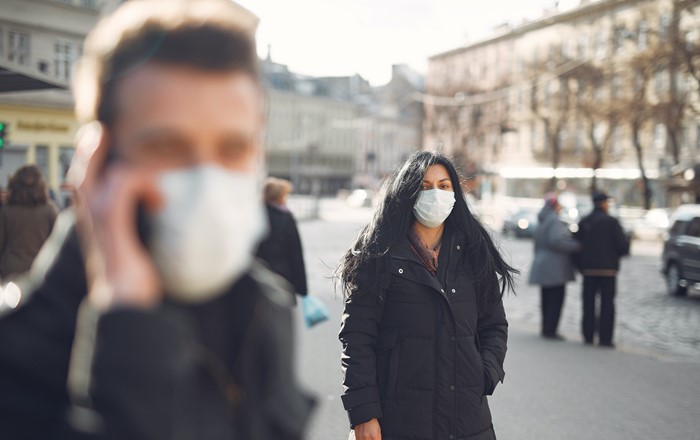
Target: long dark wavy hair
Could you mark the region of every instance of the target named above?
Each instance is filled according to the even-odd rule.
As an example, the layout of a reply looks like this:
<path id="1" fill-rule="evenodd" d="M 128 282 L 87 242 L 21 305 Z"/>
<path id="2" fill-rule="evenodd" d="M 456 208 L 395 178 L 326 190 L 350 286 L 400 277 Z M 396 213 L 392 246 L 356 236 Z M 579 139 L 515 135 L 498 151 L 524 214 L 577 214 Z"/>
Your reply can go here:
<path id="1" fill-rule="evenodd" d="M 38 206 L 48 203 L 48 193 L 47 186 L 40 169 L 34 165 L 25 165 L 18 169 L 9 180 L 8 191 L 8 205 Z"/>
<path id="2" fill-rule="evenodd" d="M 499 300 L 508 289 L 514 292 L 514 275 L 519 272 L 505 261 L 489 232 L 470 211 L 464 197 L 459 174 L 451 160 L 443 154 L 427 151 L 421 151 L 411 155 L 385 182 L 382 190 L 385 196 L 377 207 L 371 221 L 360 233 L 353 245 L 344 255 L 336 271 L 336 281 L 346 299 L 352 299 L 354 295 L 377 295 L 383 300 L 382 278 L 386 275 L 386 259 L 390 248 L 400 240 L 406 237 L 415 220 L 413 209 L 422 187 L 422 182 L 429 166 L 437 164 L 444 166 L 448 172 L 455 194 L 456 203 L 446 222 L 446 226 L 465 235 L 468 249 L 466 261 L 474 272 L 482 306 Z"/>

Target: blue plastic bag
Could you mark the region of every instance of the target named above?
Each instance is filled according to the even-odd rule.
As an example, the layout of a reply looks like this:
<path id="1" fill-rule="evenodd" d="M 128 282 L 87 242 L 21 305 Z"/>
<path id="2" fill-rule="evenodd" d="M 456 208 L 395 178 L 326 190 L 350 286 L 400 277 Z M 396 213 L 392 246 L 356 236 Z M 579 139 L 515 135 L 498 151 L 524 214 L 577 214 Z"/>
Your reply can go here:
<path id="1" fill-rule="evenodd" d="M 314 296 L 308 295 L 303 297 L 302 296 L 301 305 L 303 315 L 307 328 L 309 328 L 324 321 L 329 319 L 329 312 L 321 300 Z"/>

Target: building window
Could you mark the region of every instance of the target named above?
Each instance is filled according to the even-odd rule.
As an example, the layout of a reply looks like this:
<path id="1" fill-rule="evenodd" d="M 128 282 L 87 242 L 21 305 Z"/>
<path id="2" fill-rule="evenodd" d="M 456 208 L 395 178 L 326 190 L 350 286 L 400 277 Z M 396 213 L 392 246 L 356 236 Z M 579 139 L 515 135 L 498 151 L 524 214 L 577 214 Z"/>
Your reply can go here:
<path id="1" fill-rule="evenodd" d="M 24 65 L 29 64 L 29 34 L 16 31 L 10 31 L 8 35 L 8 59 L 9 61 Z"/>
<path id="2" fill-rule="evenodd" d="M 637 44 L 639 50 L 643 50 L 647 49 L 648 45 L 649 28 L 648 24 L 646 20 L 641 20 L 638 26 Z"/>
<path id="3" fill-rule="evenodd" d="M 624 90 L 624 83 L 622 78 L 619 74 L 615 74 L 612 79 L 612 94 L 613 98 L 621 98 L 623 94 Z"/>
<path id="4" fill-rule="evenodd" d="M 81 7 L 82 6 L 91 9 L 96 10 L 97 8 L 96 0 L 80 0 Z"/>
<path id="5" fill-rule="evenodd" d="M 61 146 L 59 150 L 59 161 L 61 168 L 61 176 L 64 181 L 65 179 L 71 164 L 74 153 L 74 148 L 69 146 Z"/>
<path id="6" fill-rule="evenodd" d="M 666 134 L 664 125 L 658 122 L 654 127 L 653 140 L 653 144 L 655 149 L 662 152 L 665 148 L 666 138 Z"/>
<path id="7" fill-rule="evenodd" d="M 581 153 L 584 149 L 585 143 L 585 132 L 582 126 L 578 124 L 576 130 L 575 149 L 577 153 Z"/>
<path id="8" fill-rule="evenodd" d="M 623 48 L 623 44 L 627 34 L 625 28 L 621 26 L 615 28 L 614 33 L 614 51 L 618 51 Z"/>
<path id="9" fill-rule="evenodd" d="M 44 145 L 37 145 L 35 148 L 35 162 L 36 166 L 40 169 L 46 181 L 50 180 L 49 179 L 49 150 L 48 146 Z"/>
<path id="10" fill-rule="evenodd" d="M 579 36 L 578 43 L 578 50 L 577 54 L 578 58 L 584 58 L 586 55 L 586 51 L 588 44 L 588 36 L 584 34 L 583 34 Z"/>
<path id="11" fill-rule="evenodd" d="M 666 71 L 661 70 L 656 72 L 654 76 L 655 92 L 658 98 L 660 97 L 666 92 L 669 90 L 668 81 L 669 83 L 668 74 Z"/>
<path id="12" fill-rule="evenodd" d="M 662 41 L 666 40 L 668 37 L 671 19 L 671 17 L 667 14 L 663 14 L 659 19 L 659 39 Z"/>
<path id="13" fill-rule="evenodd" d="M 54 46 L 54 74 L 57 79 L 70 79 L 72 65 L 76 58 L 76 47 L 75 43 L 62 41 L 63 42 L 56 42 Z"/>
<path id="14" fill-rule="evenodd" d="M 623 135 L 622 128 L 618 126 L 613 129 L 611 142 L 610 149 L 610 154 L 619 154 L 623 151 L 624 143 L 624 139 Z"/>
<path id="15" fill-rule="evenodd" d="M 606 29 L 601 29 L 596 36 L 596 43 L 595 54 L 597 58 L 602 58 L 606 56 L 607 48 L 607 42 L 608 38 Z"/>

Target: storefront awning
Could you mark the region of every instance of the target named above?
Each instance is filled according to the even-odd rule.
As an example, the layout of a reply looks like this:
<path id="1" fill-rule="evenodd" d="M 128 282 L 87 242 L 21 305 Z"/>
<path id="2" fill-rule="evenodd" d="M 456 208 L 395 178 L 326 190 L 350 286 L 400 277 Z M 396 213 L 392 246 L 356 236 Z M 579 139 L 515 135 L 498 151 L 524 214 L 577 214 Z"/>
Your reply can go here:
<path id="1" fill-rule="evenodd" d="M 0 67 L 0 93 L 30 91 L 50 89 L 66 89 L 67 86 L 58 82 L 51 82 L 51 81 L 36 77 L 28 73 L 25 73 Z"/>
<path id="2" fill-rule="evenodd" d="M 506 179 L 549 179 L 555 177 L 560 179 L 583 178 L 591 178 L 595 175 L 598 178 L 617 180 L 635 180 L 641 178 L 641 172 L 637 169 L 603 168 L 595 170 L 588 168 L 560 168 L 554 169 L 550 167 L 503 167 L 499 170 L 499 174 Z M 646 172 L 647 177 L 653 179 L 659 178 L 658 170 L 652 169 Z"/>

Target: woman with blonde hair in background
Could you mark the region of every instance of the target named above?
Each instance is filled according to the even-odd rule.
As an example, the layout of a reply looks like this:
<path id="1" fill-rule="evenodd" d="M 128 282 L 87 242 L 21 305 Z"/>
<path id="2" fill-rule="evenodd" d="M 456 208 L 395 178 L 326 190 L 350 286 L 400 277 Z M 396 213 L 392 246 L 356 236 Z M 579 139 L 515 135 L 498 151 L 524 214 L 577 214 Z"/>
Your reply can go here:
<path id="1" fill-rule="evenodd" d="M 293 188 L 291 182 L 273 177 L 266 179 L 263 192 L 270 227 L 268 236 L 263 240 L 258 249 L 257 256 L 267 264 L 270 269 L 281 276 L 289 282 L 297 295 L 307 296 L 307 284 L 303 250 L 295 218 L 287 206 L 287 199 Z"/>

